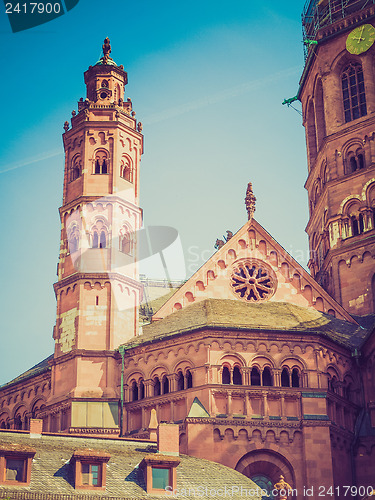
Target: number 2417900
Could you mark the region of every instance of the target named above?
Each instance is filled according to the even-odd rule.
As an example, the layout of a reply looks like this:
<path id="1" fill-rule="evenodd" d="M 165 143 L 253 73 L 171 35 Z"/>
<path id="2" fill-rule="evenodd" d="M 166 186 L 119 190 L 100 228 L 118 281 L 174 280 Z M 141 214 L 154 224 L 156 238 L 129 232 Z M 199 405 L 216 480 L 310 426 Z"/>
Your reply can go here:
<path id="1" fill-rule="evenodd" d="M 6 13 L 9 14 L 52 14 L 52 13 L 56 14 L 60 13 L 61 7 L 61 3 L 34 3 L 17 3 L 16 4 L 10 3 L 6 3 L 5 8 L 6 6 Z"/>
<path id="2" fill-rule="evenodd" d="M 356 486 L 340 486 L 332 487 L 327 488 L 323 486 L 320 486 L 318 496 L 320 497 L 337 495 L 338 496 L 355 496 L 359 495 L 362 497 L 366 495 L 372 495 L 373 489 L 372 487 Z"/>

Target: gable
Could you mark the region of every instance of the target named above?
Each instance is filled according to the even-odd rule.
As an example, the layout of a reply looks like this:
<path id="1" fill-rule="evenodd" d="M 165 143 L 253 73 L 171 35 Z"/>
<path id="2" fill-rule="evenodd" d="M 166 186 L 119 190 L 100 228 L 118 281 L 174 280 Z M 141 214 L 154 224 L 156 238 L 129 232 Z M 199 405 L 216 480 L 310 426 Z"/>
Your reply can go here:
<path id="1" fill-rule="evenodd" d="M 172 296 L 165 303 L 153 317 L 154 320 L 161 319 L 176 311 L 194 302 L 198 302 L 205 299 L 225 299 L 238 300 L 249 303 L 261 303 L 267 301 L 285 302 L 304 307 L 312 308 L 350 322 L 357 323 L 311 276 L 293 257 L 266 232 L 262 226 L 252 218 L 224 245 Z"/>

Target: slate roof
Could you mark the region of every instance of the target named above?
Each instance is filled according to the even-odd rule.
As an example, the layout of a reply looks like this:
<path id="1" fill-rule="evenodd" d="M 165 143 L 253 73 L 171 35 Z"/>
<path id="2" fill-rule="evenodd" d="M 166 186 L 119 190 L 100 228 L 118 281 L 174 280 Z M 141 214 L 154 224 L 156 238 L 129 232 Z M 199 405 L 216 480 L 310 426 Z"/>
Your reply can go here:
<path id="1" fill-rule="evenodd" d="M 3 389 L 7 387 L 15 384 L 21 381 L 25 381 L 26 379 L 34 377 L 50 370 L 49 361 L 53 359 L 53 354 L 48 357 L 17 377 L 3 385 L 0 386 L 0 389 Z"/>
<path id="2" fill-rule="evenodd" d="M 161 497 L 146 493 L 144 480 L 142 471 L 137 467 L 145 456 L 156 451 L 154 446 L 146 441 L 133 441 L 122 439 L 109 439 L 73 437 L 58 435 L 44 435 L 40 438 L 30 438 L 29 434 L 22 434 L 14 432 L 0 431 L 0 443 L 14 443 L 25 446 L 30 446 L 36 450 L 32 465 L 30 487 L 16 487 L 0 485 L 0 497 L 4 498 L 8 495 L 12 498 L 33 499 L 37 500 L 77 498 L 77 500 L 102 498 L 111 499 L 127 499 L 131 500 L 144 499 L 153 500 Z M 177 469 L 177 487 L 180 493 L 177 498 L 184 500 L 194 498 L 193 494 L 183 494 L 190 489 L 191 493 L 199 487 L 206 487 L 210 490 L 235 486 L 248 490 L 256 488 L 255 484 L 242 474 L 223 465 L 197 458 L 180 454 L 181 462 Z M 73 469 L 69 459 L 77 449 L 86 449 L 103 451 L 111 455 L 107 467 L 107 488 L 104 492 L 75 490 L 73 484 Z M 207 499 L 221 498 L 219 496 L 202 494 L 198 498 Z M 259 498 L 249 494 L 246 498 Z"/>
<path id="3" fill-rule="evenodd" d="M 192 304 L 148 325 L 143 326 L 142 335 L 133 338 L 124 344 L 125 350 L 147 343 L 158 341 L 168 337 L 201 329 L 218 328 L 233 330 L 256 330 L 294 332 L 318 335 L 322 335 L 340 344 L 350 348 L 359 346 L 369 331 L 360 325 L 337 319 L 330 315 L 322 313 L 312 308 L 303 307 L 288 303 L 280 302 L 248 303 L 235 300 L 207 299 Z"/>

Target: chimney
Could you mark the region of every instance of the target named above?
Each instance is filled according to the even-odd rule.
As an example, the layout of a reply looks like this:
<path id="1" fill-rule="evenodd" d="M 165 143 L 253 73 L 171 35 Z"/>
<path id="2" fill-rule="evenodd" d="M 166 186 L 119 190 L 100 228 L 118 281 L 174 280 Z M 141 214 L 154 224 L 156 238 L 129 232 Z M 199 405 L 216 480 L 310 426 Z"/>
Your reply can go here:
<path id="1" fill-rule="evenodd" d="M 175 456 L 179 456 L 179 425 L 166 423 L 161 423 L 158 428 L 158 438 L 157 443 L 158 449 L 158 453 L 162 454 Z"/>
<path id="2" fill-rule="evenodd" d="M 155 441 L 157 440 L 157 434 L 158 424 L 156 411 L 157 410 L 153 409 L 151 411 L 150 421 L 148 429 L 149 433 L 149 439 Z"/>
<path id="3" fill-rule="evenodd" d="M 30 421 L 30 437 L 33 438 L 41 438 L 43 427 L 43 420 L 41 419 L 35 419 L 31 418 Z"/>

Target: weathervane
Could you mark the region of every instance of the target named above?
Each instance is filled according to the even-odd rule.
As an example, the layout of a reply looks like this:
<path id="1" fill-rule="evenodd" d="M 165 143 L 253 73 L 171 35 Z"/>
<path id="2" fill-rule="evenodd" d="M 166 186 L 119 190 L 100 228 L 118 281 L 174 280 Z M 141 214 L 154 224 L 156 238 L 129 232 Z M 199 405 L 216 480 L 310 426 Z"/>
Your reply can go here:
<path id="1" fill-rule="evenodd" d="M 104 41 L 104 43 L 102 47 L 103 51 L 103 60 L 104 64 L 107 64 L 110 57 L 109 55 L 111 52 L 111 48 L 110 41 L 108 37 L 106 37 Z"/>
<path id="2" fill-rule="evenodd" d="M 252 187 L 252 183 L 250 182 L 249 181 L 246 193 L 245 202 L 246 209 L 248 214 L 248 220 L 252 220 L 255 210 L 255 206 L 256 198 L 253 193 Z"/>

